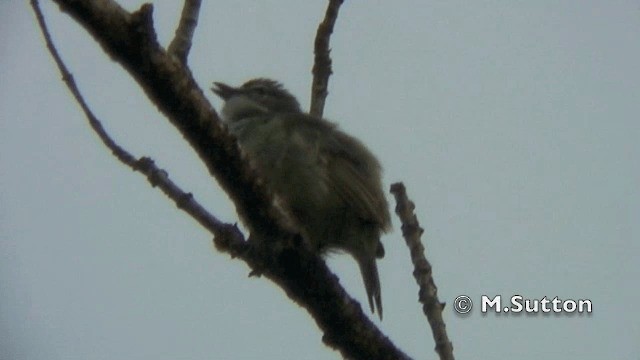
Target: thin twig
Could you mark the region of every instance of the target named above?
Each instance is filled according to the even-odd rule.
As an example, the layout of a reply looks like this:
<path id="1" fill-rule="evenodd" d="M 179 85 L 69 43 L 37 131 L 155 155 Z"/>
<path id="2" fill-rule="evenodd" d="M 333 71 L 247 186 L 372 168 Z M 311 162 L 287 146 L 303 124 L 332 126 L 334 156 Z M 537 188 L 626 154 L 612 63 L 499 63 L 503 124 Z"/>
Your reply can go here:
<path id="1" fill-rule="evenodd" d="M 168 53 L 176 56 L 181 62 L 186 64 L 188 55 L 190 50 L 195 29 L 197 25 L 201 1 L 202 0 L 185 0 L 179 24 L 175 32 L 174 38 L 168 48 Z"/>
<path id="2" fill-rule="evenodd" d="M 60 71 L 64 82 L 84 112 L 90 126 L 113 155 L 124 164 L 136 171 L 140 172 L 146 176 L 152 186 L 157 187 L 177 204 L 179 208 L 187 213 L 215 236 L 217 246 L 227 249 L 234 256 L 238 256 L 247 251 L 248 245 L 238 228 L 233 225 L 224 223 L 218 219 L 197 202 L 190 193 L 184 191 L 168 177 L 166 171 L 158 168 L 150 158 L 144 157 L 138 159 L 114 141 L 103 127 L 101 122 L 90 109 L 76 84 L 72 75 L 61 58 L 52 40 L 37 0 L 32 0 L 31 5 L 34 11 L 48 49 Z"/>
<path id="3" fill-rule="evenodd" d="M 396 183 L 391 185 L 390 191 L 394 196 L 396 200 L 396 207 L 395 211 L 402 223 L 402 233 L 409 248 L 414 269 L 413 275 L 419 287 L 419 300 L 423 305 L 423 311 L 427 318 L 431 328 L 436 346 L 435 349 L 439 355 L 441 360 L 454 360 L 453 347 L 448 337 L 446 330 L 446 326 L 442 318 L 442 311 L 445 305 L 438 300 L 437 289 L 433 279 L 431 266 L 424 254 L 425 250 L 421 242 L 421 236 L 424 230 L 420 225 L 414 212 L 415 204 L 408 199 L 404 184 L 400 183 Z"/>
<path id="4" fill-rule="evenodd" d="M 272 235 L 266 239 L 273 239 L 291 232 L 285 231 L 282 211 L 275 206 L 272 195 L 266 185 L 258 181 L 256 174 L 240 152 L 236 140 L 230 135 L 195 80 L 190 70 L 174 56 L 170 55 L 159 45 L 153 23 L 153 6 L 147 3 L 142 5 L 139 10 L 129 13 L 112 0 L 91 1 L 55 0 L 65 12 L 79 22 L 94 37 L 111 59 L 121 64 L 141 87 L 149 98 L 186 139 L 214 177 L 235 203 L 238 214 L 248 226 L 250 231 L 258 230 L 262 233 Z"/>
<path id="5" fill-rule="evenodd" d="M 332 61 L 330 57 L 330 51 L 329 44 L 331 35 L 338 15 L 339 9 L 344 0 L 330 0 L 326 11 L 324 20 L 320 23 L 318 27 L 314 44 L 314 65 L 312 71 L 313 77 L 311 95 L 310 114 L 318 117 L 322 117 L 326 98 L 328 94 L 328 84 L 329 78 L 332 73 Z"/>

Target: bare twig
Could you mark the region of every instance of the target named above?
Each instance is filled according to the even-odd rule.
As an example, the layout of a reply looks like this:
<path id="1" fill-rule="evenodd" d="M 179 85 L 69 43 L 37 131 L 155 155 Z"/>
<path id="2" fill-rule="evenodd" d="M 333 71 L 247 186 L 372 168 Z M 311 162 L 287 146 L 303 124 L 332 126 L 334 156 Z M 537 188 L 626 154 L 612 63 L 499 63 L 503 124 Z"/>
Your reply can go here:
<path id="1" fill-rule="evenodd" d="M 404 184 L 400 183 L 391 184 L 390 192 L 394 195 L 397 204 L 395 211 L 402 223 L 402 233 L 409 248 L 414 269 L 413 275 L 420 289 L 419 294 L 419 300 L 423 305 L 423 311 L 427 318 L 433 333 L 434 340 L 436 345 L 435 350 L 439 355 L 441 360 L 454 360 L 452 343 L 449 340 L 446 330 L 446 326 L 442 318 L 442 310 L 446 304 L 440 302 L 437 295 L 437 289 L 432 276 L 432 268 L 424 254 L 425 250 L 421 242 L 421 236 L 424 230 L 420 225 L 414 212 L 415 204 L 408 199 Z"/>
<path id="2" fill-rule="evenodd" d="M 152 21 L 152 5 L 144 4 L 137 12 L 129 13 L 112 0 L 90 1 L 56 0 L 63 10 L 76 19 L 98 42 L 110 57 L 121 64 L 138 83 L 150 99 L 181 133 L 200 157 L 210 172 L 234 201 L 239 215 L 253 231 L 269 235 L 268 239 L 283 236 L 284 223 L 281 211 L 274 205 L 273 198 L 266 186 L 258 181 L 255 174 L 241 154 L 236 141 L 228 132 L 187 68 L 173 56 L 168 55 L 158 43 Z"/>
<path id="3" fill-rule="evenodd" d="M 328 94 L 328 84 L 329 78 L 332 73 L 332 64 L 329 45 L 331 35 L 338 15 L 339 9 L 344 0 L 330 0 L 326 11 L 324 20 L 319 24 L 316 35 L 314 46 L 314 65 L 312 71 L 313 77 L 310 110 L 310 114 L 318 117 L 322 117 L 326 98 Z"/>
<path id="4" fill-rule="evenodd" d="M 187 64 L 187 59 L 192 43 L 194 31 L 197 25 L 201 0 L 185 0 L 179 24 L 176 30 L 174 38 L 168 48 L 168 53 L 174 55 L 184 63 Z"/>
<path id="5" fill-rule="evenodd" d="M 244 241 L 240 233 L 234 225 L 221 224 L 223 227 L 203 225 L 216 235 L 215 241 L 218 248 L 242 259 L 253 269 L 281 287 L 290 298 L 307 310 L 324 333 L 323 342 L 340 351 L 344 357 L 355 359 L 409 359 L 406 355 L 391 343 L 367 317 L 358 303 L 348 295 L 320 257 L 305 246 L 296 235 L 283 228 L 273 210 L 273 203 L 265 188 L 256 179 L 240 155 L 235 141 L 220 124 L 216 114 L 191 76 L 190 72 L 161 49 L 156 41 L 151 19 L 151 5 L 145 5 L 137 12 L 129 14 L 111 0 L 88 2 L 69 0 L 55 0 L 63 10 L 71 15 L 91 33 L 109 56 L 123 65 L 143 88 L 150 99 L 182 133 L 234 201 L 242 218 L 248 223 L 253 236 L 268 242 L 267 246 L 260 242 Z M 195 202 L 189 194 L 180 190 L 172 191 L 165 173 L 154 166 L 152 161 L 145 158 L 138 161 L 126 152 L 120 155 L 146 173 L 151 183 L 170 193 L 180 208 L 191 209 Z M 65 79 L 72 79 L 69 73 L 63 66 L 61 70 Z M 36 10 L 40 25 L 44 25 L 40 11 Z M 202 219 L 188 211 L 201 223 Z M 32 0 L 35 10 L 38 1 Z M 96 119 L 89 111 L 87 116 Z M 81 105 L 86 112 L 88 106 Z M 48 47 L 53 48 L 48 39 Z"/>
<path id="6" fill-rule="evenodd" d="M 73 76 L 65 65 L 53 43 L 37 0 L 32 0 L 31 3 L 48 49 L 63 77 L 64 82 L 84 112 L 91 127 L 103 143 L 112 153 L 116 158 L 129 167 L 144 174 L 153 186 L 157 187 L 177 204 L 178 208 L 186 212 L 214 235 L 218 246 L 227 248 L 232 255 L 236 256 L 246 252 L 248 246 L 239 230 L 233 225 L 223 223 L 210 213 L 188 193 L 182 190 L 179 186 L 169 179 L 166 172 L 158 168 L 150 158 L 144 157 L 138 160 L 125 149 L 116 143 L 103 127 L 101 122 L 90 109 L 75 82 Z"/>

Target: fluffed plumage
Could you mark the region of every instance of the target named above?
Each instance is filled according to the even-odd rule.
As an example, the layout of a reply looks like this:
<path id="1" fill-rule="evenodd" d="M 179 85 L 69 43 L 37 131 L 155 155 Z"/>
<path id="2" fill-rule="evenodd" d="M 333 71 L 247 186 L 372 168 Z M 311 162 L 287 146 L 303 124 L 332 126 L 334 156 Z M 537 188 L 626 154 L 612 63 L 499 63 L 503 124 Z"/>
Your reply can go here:
<path id="1" fill-rule="evenodd" d="M 379 239 L 382 233 L 390 229 L 390 219 L 387 202 L 382 189 L 380 164 L 367 148 L 358 140 L 339 130 L 335 124 L 302 112 L 296 99 L 277 82 L 267 79 L 254 79 L 237 88 L 219 83 L 212 90 L 224 100 L 223 116 L 231 133 L 235 135 L 242 150 L 248 154 L 252 164 L 293 218 L 303 237 L 308 240 L 311 246 L 322 253 L 341 250 L 351 254 L 359 264 L 371 310 L 382 318 L 381 291 L 376 259 L 384 256 L 384 249 Z"/>

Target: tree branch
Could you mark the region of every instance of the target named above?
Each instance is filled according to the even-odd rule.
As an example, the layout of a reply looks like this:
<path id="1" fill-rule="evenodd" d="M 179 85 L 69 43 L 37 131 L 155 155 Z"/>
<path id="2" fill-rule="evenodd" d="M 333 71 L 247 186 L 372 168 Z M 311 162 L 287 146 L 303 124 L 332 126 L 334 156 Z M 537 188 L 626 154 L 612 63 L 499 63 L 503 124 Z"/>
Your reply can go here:
<path id="1" fill-rule="evenodd" d="M 195 29 L 197 25 L 201 1 L 202 0 L 185 0 L 179 24 L 176 30 L 174 38 L 167 49 L 168 53 L 176 56 L 182 63 L 186 64 L 188 55 L 190 50 Z"/>
<path id="2" fill-rule="evenodd" d="M 314 44 L 314 65 L 312 71 L 313 77 L 310 110 L 310 114 L 322 118 L 326 98 L 328 94 L 328 84 L 329 78 L 332 73 L 332 61 L 330 57 L 330 51 L 329 44 L 331 35 L 338 15 L 339 9 L 344 0 L 330 0 L 326 11 L 324 20 L 320 23 L 318 27 Z"/>
<path id="3" fill-rule="evenodd" d="M 397 204 L 395 211 L 402 223 L 402 233 L 409 248 L 414 269 L 413 275 L 419 287 L 419 300 L 423 305 L 423 312 L 426 316 L 431 327 L 434 339 L 436 345 L 435 350 L 439 355 L 441 360 L 454 360 L 452 343 L 449 340 L 446 330 L 446 326 L 442 318 L 442 310 L 446 304 L 440 302 L 437 295 L 437 289 L 432 276 L 432 268 L 424 254 L 425 250 L 420 239 L 424 231 L 421 227 L 414 212 L 415 204 L 408 199 L 404 184 L 400 183 L 391 184 L 390 192 L 394 195 Z"/>
<path id="4" fill-rule="evenodd" d="M 289 297 L 308 311 L 324 333 L 323 342 L 338 350 L 347 358 L 360 359 L 409 359 L 406 355 L 394 346 L 364 314 L 359 304 L 348 295 L 320 257 L 306 247 L 299 237 L 285 228 L 281 217 L 264 185 L 260 184 L 240 154 L 236 141 L 227 132 L 186 67 L 158 45 L 151 21 L 151 5 L 143 5 L 139 11 L 130 14 L 110 0 L 81 1 L 75 0 L 55 0 L 60 6 L 91 33 L 107 54 L 122 65 L 141 86 L 149 98 L 169 119 L 196 151 L 209 170 L 233 200 L 239 213 L 251 230 L 251 239 L 246 243 L 235 226 L 221 223 L 211 227 L 205 225 L 215 236 L 216 247 L 242 259 L 253 269 L 279 285 Z M 154 166 L 152 161 L 142 159 L 136 162 L 152 183 L 164 190 L 172 185 L 164 185 L 168 179 L 165 173 Z M 180 208 L 187 209 L 194 207 L 195 200 L 188 194 L 178 189 L 175 200 Z M 63 68 L 63 77 L 71 79 L 70 73 Z M 38 1 L 32 0 L 35 9 Z M 126 155 L 131 162 L 134 156 Z"/>

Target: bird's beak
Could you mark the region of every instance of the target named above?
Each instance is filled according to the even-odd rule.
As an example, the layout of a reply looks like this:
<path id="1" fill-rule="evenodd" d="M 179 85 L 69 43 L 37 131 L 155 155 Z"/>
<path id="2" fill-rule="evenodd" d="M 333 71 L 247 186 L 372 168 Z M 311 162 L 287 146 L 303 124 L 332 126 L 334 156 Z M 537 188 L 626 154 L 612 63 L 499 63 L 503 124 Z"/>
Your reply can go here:
<path id="1" fill-rule="evenodd" d="M 211 89 L 214 93 L 224 100 L 226 101 L 234 95 L 239 93 L 241 91 L 238 89 L 220 82 L 213 82 L 214 86 Z"/>

